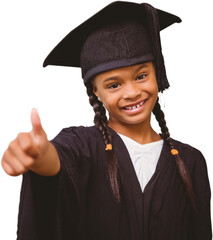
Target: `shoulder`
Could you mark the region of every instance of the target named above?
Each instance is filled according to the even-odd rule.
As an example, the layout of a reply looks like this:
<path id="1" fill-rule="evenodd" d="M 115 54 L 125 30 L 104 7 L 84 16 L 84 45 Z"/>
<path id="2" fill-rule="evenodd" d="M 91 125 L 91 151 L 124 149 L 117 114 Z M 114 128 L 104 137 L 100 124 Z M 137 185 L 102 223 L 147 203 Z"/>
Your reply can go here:
<path id="1" fill-rule="evenodd" d="M 195 155 L 200 156 L 202 155 L 201 151 L 194 147 L 186 143 L 184 143 L 180 141 L 173 139 L 172 138 L 175 147 L 176 147 L 180 154 L 185 155 L 189 155 L 187 154 L 192 155 L 190 154 L 197 156 Z"/>
<path id="2" fill-rule="evenodd" d="M 188 168 L 192 170 L 196 168 L 202 167 L 206 168 L 206 162 L 204 157 L 201 151 L 198 149 L 186 143 L 184 143 L 180 141 L 172 139 L 175 147 L 175 149 L 176 147 L 182 160 L 184 161 Z"/>
<path id="3" fill-rule="evenodd" d="M 63 128 L 55 138 L 50 141 L 56 144 L 58 143 L 65 146 L 70 146 L 71 144 L 76 145 L 80 145 L 80 146 L 90 143 L 88 142 L 93 142 L 101 139 L 101 135 L 99 130 L 94 126 L 87 126 L 89 127 L 83 126 L 73 126 L 71 127 Z"/>
<path id="4" fill-rule="evenodd" d="M 100 131 L 94 126 L 70 126 L 72 127 L 63 128 L 59 134 L 58 135 L 74 136 L 78 136 L 80 138 L 87 138 L 96 137 L 100 135 Z"/>
<path id="5" fill-rule="evenodd" d="M 209 181 L 207 164 L 205 159 L 201 151 L 188 144 L 186 144 L 176 140 L 173 140 L 175 145 L 180 153 L 180 157 L 184 162 L 191 177 L 192 182 L 193 186 L 193 189 L 197 197 L 199 202 L 198 203 L 202 206 L 207 206 L 206 203 L 209 203 L 211 194 L 210 185 Z"/>
<path id="6" fill-rule="evenodd" d="M 93 152 L 97 152 L 97 149 L 102 145 L 101 149 L 104 149 L 104 145 L 102 137 L 100 131 L 94 126 L 87 127 L 83 126 L 73 126 L 71 127 L 63 128 L 55 138 L 51 140 L 51 142 L 59 152 L 63 152 L 63 155 L 72 155 L 73 153 L 77 156 L 85 156 L 90 157 Z"/>

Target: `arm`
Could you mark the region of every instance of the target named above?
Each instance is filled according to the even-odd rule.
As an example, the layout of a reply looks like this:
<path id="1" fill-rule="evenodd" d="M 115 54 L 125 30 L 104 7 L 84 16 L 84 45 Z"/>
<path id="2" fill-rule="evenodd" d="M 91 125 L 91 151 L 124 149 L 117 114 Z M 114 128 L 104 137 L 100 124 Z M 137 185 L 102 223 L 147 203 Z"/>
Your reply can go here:
<path id="1" fill-rule="evenodd" d="M 201 153 L 198 159 L 196 166 L 194 170 L 194 187 L 196 198 L 196 209 L 194 217 L 194 239 L 201 240 L 199 239 L 208 240 L 212 239 L 211 219 L 210 212 L 210 205 L 211 193 L 207 169 L 206 162 L 202 154 Z"/>
<path id="2" fill-rule="evenodd" d="M 28 133 L 20 133 L 15 140 L 10 143 L 8 148 L 5 152 L 2 158 L 2 166 L 6 173 L 12 176 L 16 176 L 20 175 L 29 170 L 31 170 L 36 173 L 40 175 L 47 176 L 54 176 L 59 172 L 60 168 L 60 163 L 59 158 L 54 146 L 47 140 L 47 136 L 45 132 L 42 127 L 40 119 L 37 111 L 33 108 L 31 115 L 32 131 Z"/>

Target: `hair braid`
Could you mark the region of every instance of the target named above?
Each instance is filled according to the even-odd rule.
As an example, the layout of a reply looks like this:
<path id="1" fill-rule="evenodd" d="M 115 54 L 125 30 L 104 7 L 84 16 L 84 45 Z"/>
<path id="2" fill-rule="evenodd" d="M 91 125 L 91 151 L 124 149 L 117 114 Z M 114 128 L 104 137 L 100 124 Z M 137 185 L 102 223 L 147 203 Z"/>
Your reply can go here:
<path id="1" fill-rule="evenodd" d="M 97 97 L 93 92 L 92 84 L 90 83 L 86 86 L 87 88 L 87 93 L 89 97 L 89 101 L 91 106 L 92 106 L 95 113 L 94 119 L 94 123 L 97 128 L 101 131 L 102 135 L 105 145 L 112 144 L 112 138 L 110 133 L 108 129 L 108 124 L 106 115 L 106 111 L 102 103 L 102 102 L 99 101 Z M 116 157 L 112 150 L 110 151 L 106 151 L 107 159 L 107 168 L 109 176 L 111 186 L 113 194 L 118 202 L 120 202 L 120 196 L 118 178 L 118 162 Z"/>
<path id="2" fill-rule="evenodd" d="M 187 192 L 191 200 L 192 204 L 195 210 L 195 197 L 191 181 L 191 178 L 183 161 L 180 157 L 178 153 L 174 155 L 173 155 L 180 174 L 182 179 L 186 186 Z M 156 119 L 158 122 L 161 129 L 162 135 L 162 136 L 165 141 L 169 146 L 171 150 L 175 149 L 172 139 L 170 138 L 170 134 L 167 126 L 166 125 L 165 116 L 163 112 L 159 103 L 159 98 L 158 98 L 155 105 L 153 111 L 154 116 L 155 114 Z"/>

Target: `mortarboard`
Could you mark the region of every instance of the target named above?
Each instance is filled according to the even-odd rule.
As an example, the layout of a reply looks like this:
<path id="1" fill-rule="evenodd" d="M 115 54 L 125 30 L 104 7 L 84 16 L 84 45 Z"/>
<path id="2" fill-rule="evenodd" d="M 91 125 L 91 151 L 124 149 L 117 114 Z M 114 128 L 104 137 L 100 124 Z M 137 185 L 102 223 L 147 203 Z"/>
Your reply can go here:
<path id="1" fill-rule="evenodd" d="M 77 67 L 81 67 L 82 71 L 82 77 L 86 85 L 96 74 L 116 68 L 123 67 L 154 60 L 159 92 L 169 87 L 165 69 L 163 56 L 161 50 L 160 31 L 166 28 L 176 22 L 181 22 L 180 18 L 167 12 L 157 9 L 146 3 L 141 4 L 130 2 L 117 1 L 111 3 L 74 29 L 53 49 L 44 61 L 43 66 L 52 65 Z"/>

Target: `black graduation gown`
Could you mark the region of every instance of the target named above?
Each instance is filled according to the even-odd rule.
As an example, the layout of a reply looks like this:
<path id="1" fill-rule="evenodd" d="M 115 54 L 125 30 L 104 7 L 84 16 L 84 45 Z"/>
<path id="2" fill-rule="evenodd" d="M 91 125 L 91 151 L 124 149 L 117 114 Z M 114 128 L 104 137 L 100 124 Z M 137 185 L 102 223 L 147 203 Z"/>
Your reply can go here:
<path id="1" fill-rule="evenodd" d="M 212 235 L 210 215 L 210 189 L 205 159 L 199 151 L 190 146 L 174 140 L 174 144 L 177 148 L 188 169 L 191 176 L 194 190 L 196 196 L 197 212 L 194 211 L 186 192 L 185 186 L 180 177 L 174 160 L 167 145 L 164 143 L 154 174 L 142 192 L 128 152 L 121 138 L 112 130 L 113 149 L 118 159 L 119 167 L 121 202 L 117 204 L 112 193 L 107 173 L 105 148 L 101 134 L 96 127 L 71 127 L 61 131 L 52 142 L 56 148 L 61 162 L 61 169 L 59 175 L 52 177 L 42 177 L 30 171 L 23 175 L 18 224 L 18 240 L 25 240 L 69 240 L 170 240 L 212 240 Z"/>

